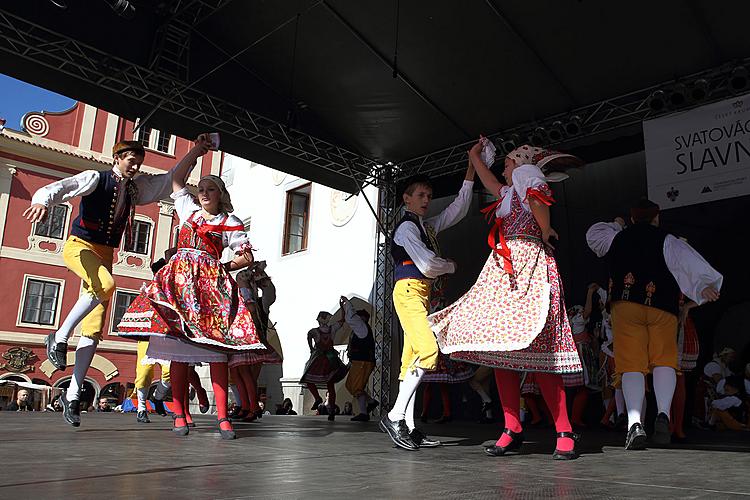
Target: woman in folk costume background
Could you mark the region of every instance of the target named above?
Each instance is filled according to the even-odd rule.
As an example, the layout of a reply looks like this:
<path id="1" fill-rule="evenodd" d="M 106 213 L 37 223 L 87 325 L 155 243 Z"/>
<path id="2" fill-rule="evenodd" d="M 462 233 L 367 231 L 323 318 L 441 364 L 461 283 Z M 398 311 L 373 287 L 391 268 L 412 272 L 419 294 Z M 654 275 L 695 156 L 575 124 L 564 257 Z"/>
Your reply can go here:
<path id="1" fill-rule="evenodd" d="M 556 234 L 550 224 L 549 206 L 554 201 L 543 170 L 555 165 L 581 165 L 580 160 L 571 156 L 525 145 L 513 150 L 505 159 L 504 177 L 508 185 L 503 185 L 489 169 L 482 157 L 494 157 L 494 146 L 483 137 L 470 151 L 470 158 L 485 188 L 498 196 L 498 201 L 484 211 L 495 217 L 496 221 L 488 241 L 493 249 L 474 286 L 453 304 L 429 317 L 442 352 L 451 354 L 451 358 L 494 367 L 497 386 L 505 418 L 505 429 L 496 444 L 485 449 L 488 455 L 499 456 L 521 447 L 524 438 L 520 418 L 520 372 L 532 372 L 555 422 L 557 438 L 553 459 L 564 460 L 577 458 L 574 445 L 578 437 L 572 430 L 567 413 L 562 374 L 580 372 L 582 368 L 565 309 L 562 286 L 550 241 Z"/>
<path id="2" fill-rule="evenodd" d="M 181 223 L 176 254 L 132 303 L 118 327 L 122 335 L 151 335 L 147 357 L 171 360 L 171 374 L 175 417 L 173 430 L 180 435 L 187 435 L 189 431 L 184 410 L 187 404 L 188 384 L 188 363 L 209 362 L 220 433 L 223 440 L 236 438 L 227 414 L 228 360 L 231 354 L 250 349 L 265 349 L 258 335 L 250 313 L 238 298 L 237 287 L 229 272 L 246 266 L 253 262 L 252 248 L 243 224 L 237 217 L 228 215 L 233 209 L 229 195 L 220 177 L 209 175 L 202 178 L 198 184 L 198 204 L 185 186 L 187 176 L 173 179 L 175 209 Z M 219 259 L 227 246 L 236 254 L 232 261 L 222 264 Z"/>
<path id="3" fill-rule="evenodd" d="M 313 411 L 317 410 L 324 401 L 320 396 L 318 389 L 319 385 L 327 387 L 328 399 L 326 403 L 329 421 L 333 421 L 335 417 L 335 405 L 336 399 L 335 384 L 344 379 L 348 372 L 348 368 L 341 360 L 334 346 L 334 336 L 343 323 L 339 322 L 332 323 L 332 315 L 326 311 L 320 311 L 316 319 L 319 326 L 308 331 L 307 340 L 310 351 L 310 357 L 306 363 L 300 383 L 306 386 L 315 400 L 311 409 Z"/>
<path id="4" fill-rule="evenodd" d="M 699 355 L 699 342 L 695 325 L 689 313 L 691 309 L 697 306 L 695 302 L 687 298 L 683 294 L 681 298 L 678 320 L 677 345 L 678 362 L 675 392 L 672 401 L 670 428 L 674 440 L 678 442 L 684 442 L 686 438 L 683 425 L 686 402 L 686 374 L 696 368 Z"/>
<path id="5" fill-rule="evenodd" d="M 238 419 L 249 422 L 262 417 L 262 412 L 258 400 L 257 386 L 259 375 L 264 364 L 282 364 L 282 358 L 272 346 L 268 339 L 270 327 L 269 320 L 270 306 L 275 302 L 276 296 L 275 286 L 265 271 L 266 261 L 258 261 L 239 273 L 236 278 L 240 296 L 246 307 L 253 317 L 257 331 L 265 347 L 265 350 L 251 350 L 236 354 L 230 358 L 229 365 L 231 375 L 237 386 L 239 392 L 241 405 L 237 413 L 232 415 L 232 419 Z"/>

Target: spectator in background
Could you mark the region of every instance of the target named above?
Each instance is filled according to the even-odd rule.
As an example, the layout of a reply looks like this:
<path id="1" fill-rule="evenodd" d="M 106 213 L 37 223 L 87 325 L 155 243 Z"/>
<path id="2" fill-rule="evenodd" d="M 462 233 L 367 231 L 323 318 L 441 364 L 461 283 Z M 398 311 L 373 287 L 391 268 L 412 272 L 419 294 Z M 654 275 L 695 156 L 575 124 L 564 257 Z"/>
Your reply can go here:
<path id="1" fill-rule="evenodd" d="M 293 410 L 293 404 L 290 398 L 285 398 L 282 403 L 281 407 L 277 410 L 276 415 L 297 415 L 297 412 Z"/>
<path id="2" fill-rule="evenodd" d="M 16 400 L 12 402 L 7 406 L 6 411 L 33 411 L 29 397 L 29 391 L 26 389 L 20 389 L 17 393 Z"/>
<path id="3" fill-rule="evenodd" d="M 349 416 L 353 414 L 353 407 L 351 402 L 348 401 L 344 403 L 344 409 L 342 415 L 349 415 Z"/>
<path id="4" fill-rule="evenodd" d="M 714 359 L 705 365 L 704 370 L 704 375 L 716 384 L 723 378 L 733 375 L 731 368 L 731 366 L 736 359 L 736 354 L 735 350 L 729 347 L 724 347 L 719 353 L 714 355 Z"/>
<path id="5" fill-rule="evenodd" d="M 97 408 L 96 411 L 99 412 L 112 412 L 112 409 L 107 399 L 105 398 L 100 398 L 98 402 Z"/>
<path id="6" fill-rule="evenodd" d="M 63 410 L 62 405 L 60 401 L 60 396 L 58 395 L 46 406 L 44 411 L 53 412 L 60 412 Z"/>
<path id="7" fill-rule="evenodd" d="M 747 412 L 743 403 L 744 389 L 743 380 L 738 376 L 731 376 L 721 380 L 717 386 L 717 397 L 711 402 L 710 417 L 710 423 L 715 424 L 719 430 L 737 430 L 746 431 L 750 430 L 747 424 Z"/>

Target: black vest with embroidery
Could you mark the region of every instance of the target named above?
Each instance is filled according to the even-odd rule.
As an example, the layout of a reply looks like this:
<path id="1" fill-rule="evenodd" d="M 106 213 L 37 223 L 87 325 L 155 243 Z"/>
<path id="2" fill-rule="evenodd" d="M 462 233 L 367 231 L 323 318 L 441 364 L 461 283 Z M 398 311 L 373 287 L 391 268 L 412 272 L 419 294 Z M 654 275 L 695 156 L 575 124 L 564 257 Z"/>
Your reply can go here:
<path id="1" fill-rule="evenodd" d="M 610 301 L 628 301 L 656 308 L 677 315 L 679 310 L 680 288 L 667 266 L 663 251 L 665 239 L 669 233 L 647 223 L 639 223 L 622 230 L 614 239 L 607 254 L 610 273 Z"/>
<path id="2" fill-rule="evenodd" d="M 348 356 L 350 360 L 357 361 L 366 361 L 375 362 L 375 345 L 374 336 L 369 324 L 366 323 L 368 332 L 365 338 L 359 338 L 353 331 L 350 339 L 348 349 Z"/>
<path id="3" fill-rule="evenodd" d="M 99 180 L 93 192 L 81 198 L 78 215 L 73 221 L 71 234 L 86 241 L 115 248 L 119 246 L 130 216 L 133 201 L 128 193 L 123 193 L 123 201 L 119 207 L 117 206 L 118 192 L 126 187 L 127 183 L 118 183 L 113 170 L 99 172 Z"/>
<path id="4" fill-rule="evenodd" d="M 391 241 L 391 254 L 393 258 L 395 267 L 394 273 L 394 277 L 396 281 L 403 279 L 413 278 L 418 279 L 427 279 L 413 262 L 405 248 Z M 438 253 L 431 240 L 424 230 L 418 216 L 412 212 L 406 211 L 401 220 L 397 223 L 393 233 L 394 235 L 403 222 L 413 222 L 419 230 L 421 240 L 429 250 Z"/>

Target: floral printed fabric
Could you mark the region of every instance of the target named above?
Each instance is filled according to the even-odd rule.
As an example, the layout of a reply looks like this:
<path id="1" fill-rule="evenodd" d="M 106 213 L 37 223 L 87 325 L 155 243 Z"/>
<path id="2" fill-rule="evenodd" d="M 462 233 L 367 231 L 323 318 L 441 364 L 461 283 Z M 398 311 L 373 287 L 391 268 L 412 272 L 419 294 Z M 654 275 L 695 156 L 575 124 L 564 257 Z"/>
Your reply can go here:
<path id="1" fill-rule="evenodd" d="M 503 267 L 502 259 L 495 252 L 491 253 L 474 286 L 456 302 L 445 309 L 428 317 L 442 352 L 450 354 L 452 359 L 499 368 L 556 373 L 573 373 L 582 371 L 581 364 L 565 310 L 561 284 L 555 259 L 537 237 L 540 231 L 531 213 L 522 209 L 520 199 L 513 189 L 506 194 L 513 196 L 511 213 L 503 218 L 503 229 L 511 255 L 514 274 L 509 274 Z"/>
<path id="2" fill-rule="evenodd" d="M 179 233 L 178 250 L 174 257 L 156 275 L 153 280 L 132 303 L 118 327 L 122 336 L 164 335 L 176 337 L 208 347 L 231 350 L 266 349 L 260 340 L 250 313 L 241 301 L 237 300 L 237 285 L 218 259 L 217 249 L 223 248 L 221 231 L 197 231 L 206 222 L 200 217 L 191 216 L 183 225 Z"/>

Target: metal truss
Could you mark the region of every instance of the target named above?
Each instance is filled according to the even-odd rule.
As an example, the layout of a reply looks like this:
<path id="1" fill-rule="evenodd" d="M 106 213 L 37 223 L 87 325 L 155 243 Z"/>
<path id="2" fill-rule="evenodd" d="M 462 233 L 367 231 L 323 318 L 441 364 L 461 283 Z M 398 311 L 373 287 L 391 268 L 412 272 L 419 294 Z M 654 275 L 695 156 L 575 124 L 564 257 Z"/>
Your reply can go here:
<path id="1" fill-rule="evenodd" d="M 517 145 L 530 143 L 541 146 L 569 146 L 583 138 L 640 124 L 644 120 L 673 112 L 682 111 L 732 96 L 733 92 L 728 82 L 734 69 L 750 62 L 750 58 L 700 72 L 679 79 L 666 82 L 613 98 L 530 122 L 487 135 L 498 147 L 498 156 L 508 152 L 503 149 L 504 142 Z M 435 177 L 462 172 L 466 167 L 466 152 L 476 141 L 472 140 L 410 159 L 399 164 L 396 182 L 419 172 Z M 692 99 L 688 94 L 699 79 L 705 88 L 705 95 L 700 99 Z M 650 104 L 656 91 L 662 91 L 663 108 L 655 111 Z M 541 126 L 545 132 L 557 131 L 557 139 L 544 135 L 534 140 L 535 132 Z M 670 106 L 669 99 L 677 91 L 683 94 L 684 100 L 681 104 Z M 573 118 L 576 122 L 575 133 L 569 135 L 563 128 Z M 735 89 L 736 93 L 748 92 L 744 89 Z"/>
<path id="2" fill-rule="evenodd" d="M 157 71 L 168 75 L 183 82 L 187 82 L 190 76 L 189 65 L 189 58 L 191 34 L 196 25 L 233 0 L 175 0 L 168 8 L 165 21 L 156 33 L 149 61 L 149 69 Z"/>
<path id="3" fill-rule="evenodd" d="M 391 379 L 393 336 L 398 333 L 399 326 L 396 317 L 392 297 L 394 282 L 394 265 L 390 252 L 392 233 L 398 214 L 398 207 L 396 201 L 396 191 L 391 168 L 387 166 L 380 170 L 378 218 L 380 222 L 377 233 L 376 262 L 376 269 L 374 283 L 374 332 L 376 347 L 376 365 L 372 379 L 374 393 L 380 402 L 379 410 L 382 414 L 390 409 L 391 387 Z"/>
<path id="4" fill-rule="evenodd" d="M 339 175 L 353 177 L 360 185 L 365 186 L 376 181 L 372 174 L 381 167 L 376 162 L 359 154 L 293 129 L 224 100 L 206 94 L 162 72 L 121 59 L 4 11 L 0 9 L 0 51 L 18 56 L 58 72 L 163 110 L 169 113 L 198 123 L 209 129 L 234 136 Z M 203 5 L 208 2 L 197 2 Z"/>

